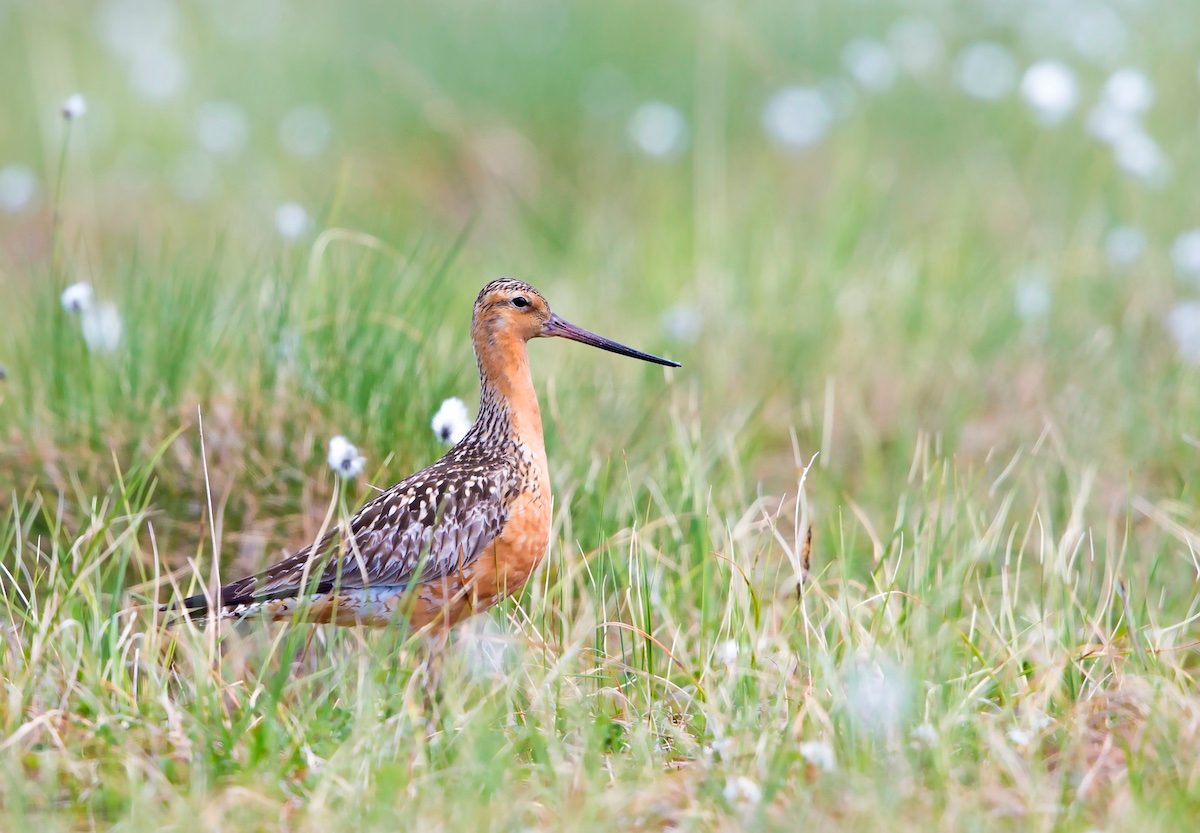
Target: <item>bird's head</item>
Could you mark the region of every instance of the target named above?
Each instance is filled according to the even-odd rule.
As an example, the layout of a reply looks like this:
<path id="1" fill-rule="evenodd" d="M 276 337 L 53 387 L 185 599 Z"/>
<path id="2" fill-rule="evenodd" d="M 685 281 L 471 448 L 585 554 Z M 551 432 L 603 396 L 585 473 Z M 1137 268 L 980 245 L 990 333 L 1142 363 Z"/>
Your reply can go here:
<path id="1" fill-rule="evenodd" d="M 572 340 L 615 353 L 670 367 L 680 367 L 679 363 L 639 351 L 593 333 L 571 323 L 552 312 L 546 299 L 530 284 L 511 278 L 501 278 L 488 283 L 478 295 L 474 308 L 472 331 L 477 348 L 512 338 L 518 339 L 522 342 L 541 337 L 558 337 Z"/>

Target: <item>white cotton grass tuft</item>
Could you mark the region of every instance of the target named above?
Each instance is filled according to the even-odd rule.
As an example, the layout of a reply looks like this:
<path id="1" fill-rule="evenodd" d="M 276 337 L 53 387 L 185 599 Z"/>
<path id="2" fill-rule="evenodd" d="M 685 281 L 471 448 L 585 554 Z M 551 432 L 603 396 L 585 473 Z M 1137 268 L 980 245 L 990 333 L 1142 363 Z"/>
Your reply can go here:
<path id="1" fill-rule="evenodd" d="M 227 157 L 237 157 L 247 145 L 249 134 L 249 125 L 248 120 L 241 107 L 231 101 L 208 101 L 199 107 L 196 118 L 196 139 L 201 148 L 216 155 Z"/>
<path id="2" fill-rule="evenodd" d="M 1119 108 L 1107 101 L 1102 100 L 1089 111 L 1086 121 L 1086 128 L 1090 136 L 1113 147 L 1125 137 L 1143 132 L 1139 115 Z"/>
<path id="3" fill-rule="evenodd" d="M 860 86 L 869 91 L 878 93 L 886 91 L 893 86 L 897 78 L 898 72 L 896 61 L 888 47 L 882 42 L 868 38 L 857 38 L 844 45 L 841 56 L 843 68 Z"/>
<path id="4" fill-rule="evenodd" d="M 1047 125 L 1059 124 L 1071 114 L 1075 108 L 1079 97 L 1078 83 L 1074 71 L 1061 61 L 1045 60 L 1031 65 L 1022 78 L 1020 89 L 1022 97 L 1033 111 L 1037 119 Z"/>
<path id="5" fill-rule="evenodd" d="M 996 43 L 984 41 L 968 45 L 958 57 L 955 69 L 956 82 L 969 96 L 986 101 L 996 101 L 1009 95 L 1016 85 L 1018 69 L 1016 60 L 1008 49 Z"/>
<path id="6" fill-rule="evenodd" d="M 1188 364 L 1200 365 L 1200 301 L 1183 301 L 1175 305 L 1166 316 L 1165 325 L 1180 360 Z"/>
<path id="7" fill-rule="evenodd" d="M 725 800 L 734 807 L 744 811 L 750 810 L 762 802 L 762 790 L 756 782 L 745 776 L 737 776 L 727 779 L 723 792 Z"/>
<path id="8" fill-rule="evenodd" d="M 1128 225 L 1118 225 L 1109 230 L 1106 234 L 1103 242 L 1105 254 L 1110 264 L 1116 267 L 1130 266 L 1142 257 L 1147 247 L 1147 241 L 1144 232 L 1139 228 Z"/>
<path id="9" fill-rule="evenodd" d="M 859 732 L 883 738 L 895 736 L 908 714 L 911 701 L 911 684 L 904 670 L 886 657 L 852 662 L 844 674 L 847 712 L 851 722 Z"/>
<path id="10" fill-rule="evenodd" d="M 122 320 L 118 309 L 114 303 L 105 301 L 84 306 L 80 314 L 81 332 L 90 351 L 96 353 L 111 353 L 119 346 L 122 335 Z"/>
<path id="11" fill-rule="evenodd" d="M 932 748 L 937 744 L 939 737 L 939 732 L 930 722 L 924 722 L 913 728 L 911 732 L 911 738 L 914 745 L 927 748 Z"/>
<path id="12" fill-rule="evenodd" d="M 737 740 L 731 736 L 718 734 L 705 751 L 710 757 L 715 756 L 724 761 L 731 761 L 734 757 L 737 750 Z"/>
<path id="13" fill-rule="evenodd" d="M 179 28 L 180 13 L 175 4 L 142 0 L 110 0 L 100 6 L 96 21 L 100 35 L 109 49 L 119 56 L 128 58 L 145 48 L 150 44 L 161 44 L 172 40 Z"/>
<path id="14" fill-rule="evenodd" d="M 181 92 L 187 79 L 187 68 L 180 54 L 172 45 L 164 43 L 152 43 L 138 49 L 128 56 L 127 66 L 129 83 L 133 90 L 147 101 L 158 102 L 169 100 Z"/>
<path id="15" fill-rule="evenodd" d="M 1158 144 L 1146 131 L 1142 118 L 1154 102 L 1155 94 L 1153 83 L 1142 71 L 1134 68 L 1122 68 L 1113 73 L 1106 82 L 1099 102 L 1089 111 L 1087 122 L 1089 135 L 1110 146 L 1117 166 L 1126 173 L 1152 187 L 1161 187 L 1166 181 L 1170 172 L 1169 160 Z"/>
<path id="16" fill-rule="evenodd" d="M 1033 742 L 1033 733 L 1026 729 L 1018 726 L 1014 726 L 1007 731 L 1006 736 L 1012 745 L 1019 748 L 1026 748 Z"/>
<path id="17" fill-rule="evenodd" d="M 664 159 L 676 156 L 686 148 L 688 137 L 688 126 L 684 115 L 673 105 L 660 101 L 651 101 L 642 104 L 635 110 L 630 119 L 627 130 L 628 136 L 633 145 L 647 156 Z"/>
<path id="18" fill-rule="evenodd" d="M 1111 5 L 1097 2 L 1039 4 L 1051 9 L 1064 9 L 1069 16 L 1063 22 L 1064 33 L 1075 50 L 1080 54 L 1096 63 L 1108 62 L 1127 48 L 1129 39 L 1128 28 L 1119 11 Z"/>
<path id="19" fill-rule="evenodd" d="M 1117 70 L 1110 75 L 1103 88 L 1102 97 L 1103 102 L 1118 111 L 1136 115 L 1144 114 L 1153 105 L 1155 98 L 1155 89 L 1153 83 L 1145 73 L 1138 69 L 1130 67 L 1126 67 Z"/>
<path id="20" fill-rule="evenodd" d="M 88 107 L 85 97 L 78 92 L 67 97 L 63 102 L 61 106 L 61 114 L 64 119 L 68 121 L 73 121 L 83 117 L 87 112 Z"/>
<path id="21" fill-rule="evenodd" d="M 740 647 L 736 640 L 730 639 L 723 642 L 717 647 L 716 656 L 726 667 L 731 669 L 737 665 L 740 652 Z"/>
<path id="22" fill-rule="evenodd" d="M 101 8 L 97 20 L 101 35 L 109 49 L 126 62 L 129 84 L 138 95 L 151 102 L 166 101 L 181 92 L 187 79 L 187 70 L 176 44 L 180 13 L 174 4 L 144 0 L 108 0 Z"/>
<path id="23" fill-rule="evenodd" d="M 823 771 L 830 772 L 836 770 L 836 757 L 832 746 L 827 743 L 819 741 L 807 741 L 801 743 L 798 748 L 799 754 L 809 765 Z"/>
<path id="24" fill-rule="evenodd" d="M 338 435 L 329 439 L 327 460 L 330 467 L 341 477 L 345 479 L 351 479 L 357 477 L 364 469 L 366 458 L 360 454 L 358 448 L 344 436 Z"/>
<path id="25" fill-rule="evenodd" d="M 464 664 L 474 678 L 485 681 L 498 681 L 506 679 L 514 660 L 515 653 L 511 634 L 502 629 L 492 617 L 478 616 L 471 619 L 458 630 L 458 642 Z"/>
<path id="26" fill-rule="evenodd" d="M 1054 724 L 1054 719 L 1044 712 L 1037 708 L 1023 708 L 1020 721 L 1006 732 L 1006 736 L 1012 745 L 1019 748 L 1032 747 L 1038 739 L 1039 734 Z"/>
<path id="27" fill-rule="evenodd" d="M 9 213 L 18 213 L 27 209 L 33 202 L 37 194 L 38 188 L 37 178 L 33 170 L 27 166 L 20 164 L 11 164 L 0 168 L 0 208 Z"/>
<path id="28" fill-rule="evenodd" d="M 60 295 L 60 302 L 64 310 L 70 313 L 79 314 L 92 306 L 95 296 L 94 289 L 90 283 L 81 281 L 67 286 Z"/>
<path id="29" fill-rule="evenodd" d="M 1017 317 L 1028 326 L 1038 324 L 1046 319 L 1050 312 L 1052 299 L 1047 276 L 1041 268 L 1032 267 L 1024 270 L 1018 275 L 1014 293 L 1014 304 Z"/>
<path id="30" fill-rule="evenodd" d="M 1172 244 L 1170 252 L 1172 263 L 1180 279 L 1193 284 L 1200 283 L 1200 228 L 1194 228 L 1179 235 Z"/>
<path id="31" fill-rule="evenodd" d="M 460 398 L 452 397 L 444 400 L 432 418 L 431 425 L 435 435 L 442 443 L 449 445 L 455 445 L 463 439 L 471 428 L 472 424 L 466 404 Z"/>
<path id="32" fill-rule="evenodd" d="M 309 229 L 310 221 L 308 213 L 303 206 L 295 202 L 284 202 L 277 207 L 274 214 L 274 221 L 277 232 L 286 240 L 297 240 Z"/>
<path id="33" fill-rule="evenodd" d="M 1168 177 L 1170 166 L 1168 159 L 1154 139 L 1139 129 L 1121 134 L 1113 144 L 1114 159 L 1119 167 L 1130 175 L 1148 185 L 1157 187 L 1163 185 Z"/>
<path id="34" fill-rule="evenodd" d="M 780 145 L 793 149 L 803 149 L 818 143 L 827 133 L 835 118 L 834 109 L 827 95 L 820 89 L 802 86 L 788 86 L 779 90 L 769 98 L 763 109 L 762 124 L 768 135 Z"/>
<path id="35" fill-rule="evenodd" d="M 937 24 L 926 18 L 913 17 L 898 20 L 888 30 L 886 40 L 898 64 L 909 73 L 918 77 L 932 75 L 943 63 L 945 50 L 943 36 Z"/>
<path id="36" fill-rule="evenodd" d="M 118 309 L 114 303 L 105 301 L 96 302 L 94 287 L 89 282 L 81 281 L 67 286 L 60 295 L 60 304 L 66 312 L 79 316 L 81 332 L 89 351 L 96 353 L 110 353 L 119 346 L 122 335 L 122 320 Z"/>
<path id="37" fill-rule="evenodd" d="M 669 308 L 663 313 L 662 320 L 663 326 L 669 338 L 675 341 L 683 343 L 694 343 L 700 335 L 703 323 L 701 314 L 696 307 L 685 303 L 679 303 Z"/>

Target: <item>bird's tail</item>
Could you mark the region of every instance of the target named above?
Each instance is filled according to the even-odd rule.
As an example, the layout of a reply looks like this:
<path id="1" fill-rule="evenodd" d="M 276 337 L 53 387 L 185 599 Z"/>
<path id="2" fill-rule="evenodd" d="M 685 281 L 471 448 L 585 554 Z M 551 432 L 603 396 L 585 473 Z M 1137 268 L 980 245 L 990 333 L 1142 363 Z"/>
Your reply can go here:
<path id="1" fill-rule="evenodd" d="M 302 620 L 317 622 L 325 621 L 336 612 L 336 603 L 323 588 L 310 593 L 299 593 L 293 589 L 284 589 L 274 592 L 261 593 L 249 592 L 238 582 L 222 587 L 215 595 L 198 594 L 187 597 L 179 602 L 160 606 L 160 612 L 172 615 L 167 624 L 173 626 L 186 621 L 201 623 L 210 619 L 217 621 L 238 621 L 261 617 L 270 621 L 290 620 L 299 615 Z"/>
<path id="2" fill-rule="evenodd" d="M 260 613 L 275 600 L 269 595 L 260 596 L 246 592 L 241 581 L 219 588 L 215 594 L 198 593 L 178 601 L 160 606 L 159 612 L 170 615 L 166 625 L 172 626 L 188 621 L 200 623 L 210 618 L 220 621 L 239 620 L 252 617 Z"/>

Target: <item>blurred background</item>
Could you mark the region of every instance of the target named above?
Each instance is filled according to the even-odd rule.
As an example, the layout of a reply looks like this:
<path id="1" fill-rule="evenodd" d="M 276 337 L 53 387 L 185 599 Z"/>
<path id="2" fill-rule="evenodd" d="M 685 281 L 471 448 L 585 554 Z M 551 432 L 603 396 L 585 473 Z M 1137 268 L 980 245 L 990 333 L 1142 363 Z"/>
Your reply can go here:
<path id="1" fill-rule="evenodd" d="M 103 485 L 112 473 L 112 452 L 136 460 L 208 406 L 217 466 L 242 485 L 293 496 L 333 433 L 348 434 L 386 474 L 407 472 L 439 449 L 425 424 L 444 396 L 473 397 L 474 369 L 466 337 L 469 303 L 480 285 L 501 273 L 531 279 L 567 318 L 685 362 L 661 401 L 662 377 L 563 345 L 533 347 L 538 377 L 547 380 L 553 455 L 573 471 L 619 448 L 649 461 L 669 429 L 739 458 L 739 489 L 792 483 L 797 457 L 819 452 L 833 487 L 887 499 L 921 447 L 982 462 L 1052 438 L 1060 452 L 1096 467 L 1115 501 L 1131 482 L 1174 494 L 1193 467 L 1200 333 L 1200 219 L 1195 212 L 1200 8 L 1145 0 L 773 3 L 456 3 L 172 2 L 161 0 L 49 3 L 9 2 L 0 9 L 0 256 L 5 466 L 14 487 Z M 178 497 L 196 503 L 195 472 L 180 452 Z M 60 293 L 81 282 L 85 310 Z"/>
<path id="2" fill-rule="evenodd" d="M 986 0 L 349 2 L 0 0 L 0 617 L 1 747 L 0 796 L 96 817 L 192 822 L 220 789 L 235 810 L 281 820 L 314 795 L 314 830 L 342 811 L 358 825 L 363 796 L 431 829 L 526 829 L 574 815 L 607 830 L 637 818 L 737 824 L 758 809 L 792 830 L 791 800 L 825 820 L 982 830 L 997 819 L 1067 820 L 1061 829 L 1100 829 L 1110 808 L 1140 831 L 1148 818 L 1195 817 L 1195 643 L 1200 415 L 1200 5 L 1179 0 Z M 202 586 L 219 563 L 225 576 L 258 568 L 445 450 L 433 423 L 448 397 L 478 404 L 468 318 L 478 288 L 501 274 L 529 279 L 567 320 L 684 364 L 672 372 L 558 341 L 530 345 L 556 494 L 549 561 L 521 597 L 464 627 L 441 714 L 454 731 L 432 735 L 411 698 L 414 657 L 403 633 L 320 632 L 303 668 L 257 637 L 209 643 L 131 622 L 125 607 Z M 332 448 L 366 460 L 361 476 L 341 481 L 329 467 Z M 811 520 L 812 580 L 798 592 L 799 552 Z"/>

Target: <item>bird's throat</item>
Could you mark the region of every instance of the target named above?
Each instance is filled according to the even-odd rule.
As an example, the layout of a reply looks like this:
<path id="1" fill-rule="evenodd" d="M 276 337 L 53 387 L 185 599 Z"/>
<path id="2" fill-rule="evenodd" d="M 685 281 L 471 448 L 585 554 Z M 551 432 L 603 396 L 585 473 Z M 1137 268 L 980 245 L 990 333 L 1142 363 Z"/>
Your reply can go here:
<path id="1" fill-rule="evenodd" d="M 507 430 L 513 437 L 544 459 L 544 438 L 539 405 L 532 381 L 525 341 L 519 338 L 502 335 L 488 340 L 486 345 L 476 345 L 480 373 L 481 395 L 479 421 L 492 423 L 493 430 Z"/>

